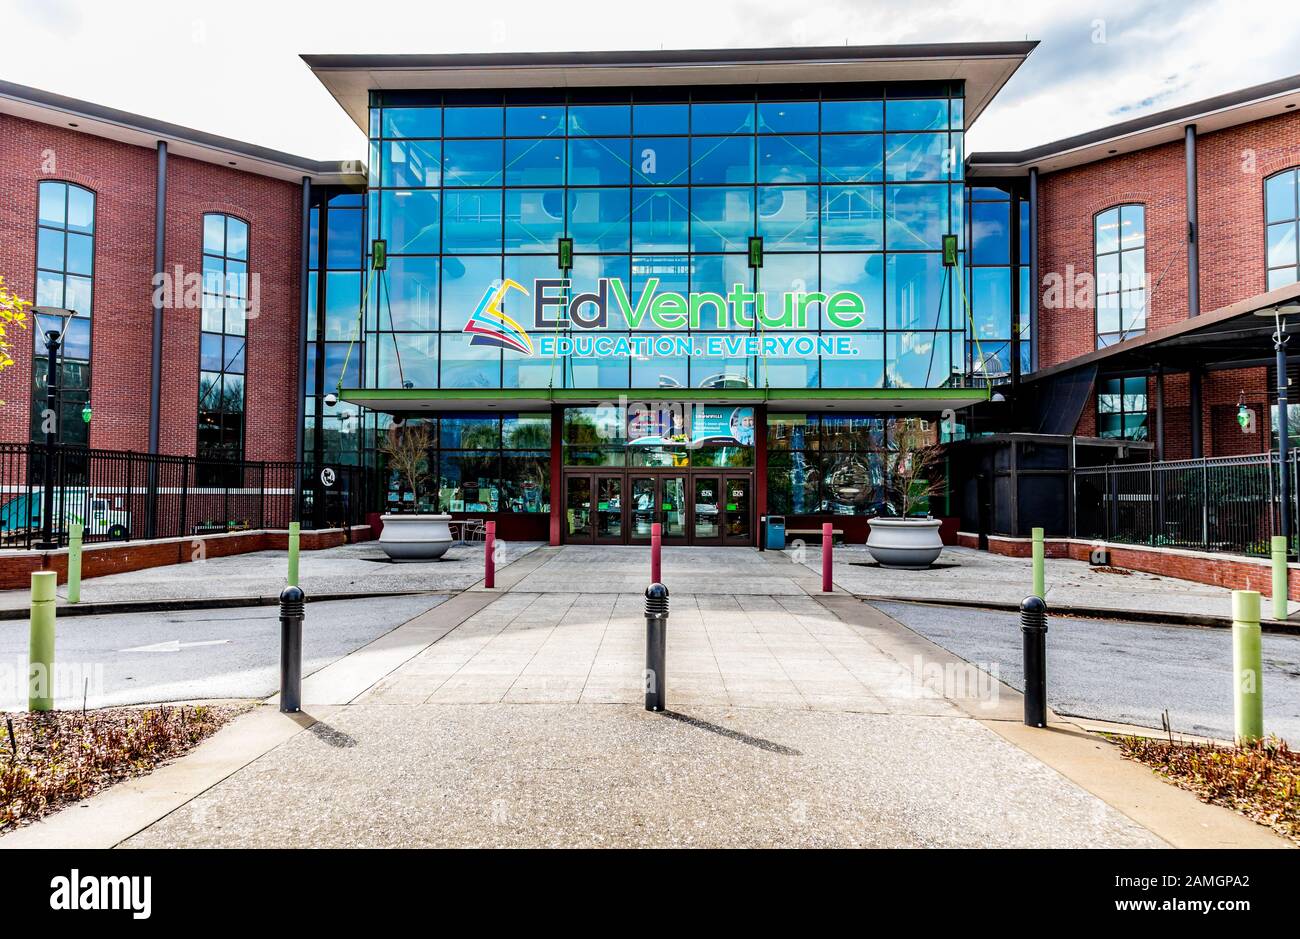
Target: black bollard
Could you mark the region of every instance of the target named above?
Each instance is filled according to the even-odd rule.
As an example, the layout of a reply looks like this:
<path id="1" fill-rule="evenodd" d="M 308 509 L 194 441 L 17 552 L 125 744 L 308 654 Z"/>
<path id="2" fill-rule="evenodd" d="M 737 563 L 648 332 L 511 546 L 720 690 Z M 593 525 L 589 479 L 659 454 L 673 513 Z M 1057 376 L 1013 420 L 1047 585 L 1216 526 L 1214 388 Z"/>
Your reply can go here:
<path id="1" fill-rule="evenodd" d="M 669 590 L 663 583 L 653 583 L 645 591 L 646 640 L 645 695 L 645 709 L 649 711 L 663 711 L 666 707 L 666 630 L 669 612 Z"/>
<path id="2" fill-rule="evenodd" d="M 1022 602 L 1020 608 L 1023 643 L 1023 666 L 1025 679 L 1024 702 L 1024 723 L 1029 726 L 1044 728 L 1047 722 L 1046 683 L 1046 646 L 1047 624 L 1045 601 L 1036 596 L 1028 596 Z"/>
<path id="3" fill-rule="evenodd" d="M 281 652 L 280 671 L 280 712 L 293 713 L 300 711 L 301 705 L 302 663 L 302 629 L 305 613 L 305 594 L 298 586 L 287 586 L 280 595 Z"/>

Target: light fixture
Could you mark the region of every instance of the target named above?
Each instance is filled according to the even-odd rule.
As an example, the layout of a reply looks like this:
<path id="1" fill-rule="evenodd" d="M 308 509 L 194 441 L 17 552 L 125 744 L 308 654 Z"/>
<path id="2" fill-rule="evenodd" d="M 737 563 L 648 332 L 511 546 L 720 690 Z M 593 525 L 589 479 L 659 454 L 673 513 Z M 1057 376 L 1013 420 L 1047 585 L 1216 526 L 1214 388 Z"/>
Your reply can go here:
<path id="1" fill-rule="evenodd" d="M 84 423 L 89 424 L 92 418 L 92 408 L 90 402 L 88 400 L 81 410 L 81 416 Z"/>
<path id="2" fill-rule="evenodd" d="M 338 403 L 338 398 L 337 394 L 331 392 L 326 394 L 323 399 L 326 406 L 333 407 Z"/>
<path id="3" fill-rule="evenodd" d="M 1006 401 L 1006 397 L 1001 393 L 995 393 L 991 396 L 990 401 L 997 403 L 1002 403 Z"/>

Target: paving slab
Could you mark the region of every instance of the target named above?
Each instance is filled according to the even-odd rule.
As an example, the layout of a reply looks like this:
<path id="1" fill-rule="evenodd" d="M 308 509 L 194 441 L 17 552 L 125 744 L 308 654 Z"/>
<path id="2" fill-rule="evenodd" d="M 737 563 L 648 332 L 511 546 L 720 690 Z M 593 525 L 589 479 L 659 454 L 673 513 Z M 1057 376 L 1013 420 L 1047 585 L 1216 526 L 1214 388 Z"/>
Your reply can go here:
<path id="1" fill-rule="evenodd" d="M 502 704 L 399 707 L 356 705 L 341 709 L 312 732 L 301 733 L 132 838 L 123 847 L 442 847 L 447 846 L 696 847 L 1161 847 L 1164 842 L 973 720 L 767 709 L 687 708 L 672 714 L 651 714 L 633 705 Z"/>
<path id="2" fill-rule="evenodd" d="M 920 571 L 884 569 L 874 562 L 863 545 L 839 545 L 834 550 L 834 582 L 836 587 L 867 598 L 1016 605 L 1032 592 L 1032 560 L 1009 557 L 962 547 L 945 547 L 934 567 Z M 1141 572 L 1117 572 L 1070 559 L 1046 559 L 1045 568 L 1046 600 L 1050 608 L 1078 607 L 1093 610 L 1227 617 L 1231 612 L 1230 589 Z M 820 544 L 809 544 L 779 552 L 813 571 L 820 572 Z M 1268 595 L 1271 589 L 1267 569 L 1263 569 L 1259 583 L 1250 586 Z M 1289 610 L 1300 611 L 1300 604 L 1292 600 Z"/>
<path id="3" fill-rule="evenodd" d="M 375 540 L 314 551 L 300 552 L 300 585 L 309 597 L 351 593 L 380 594 L 390 593 L 453 592 L 471 587 L 484 576 L 482 545 L 456 545 L 439 561 L 399 563 L 390 562 Z M 277 597 L 284 586 L 287 573 L 287 551 L 262 551 L 85 579 L 82 586 L 82 604 L 152 601 L 217 600 L 228 598 Z M 499 567 L 513 562 L 542 546 L 540 542 L 508 542 L 501 550 Z M 0 610 L 27 609 L 29 602 L 29 590 L 0 591 Z M 66 604 L 66 585 L 59 585 L 60 605 Z"/>

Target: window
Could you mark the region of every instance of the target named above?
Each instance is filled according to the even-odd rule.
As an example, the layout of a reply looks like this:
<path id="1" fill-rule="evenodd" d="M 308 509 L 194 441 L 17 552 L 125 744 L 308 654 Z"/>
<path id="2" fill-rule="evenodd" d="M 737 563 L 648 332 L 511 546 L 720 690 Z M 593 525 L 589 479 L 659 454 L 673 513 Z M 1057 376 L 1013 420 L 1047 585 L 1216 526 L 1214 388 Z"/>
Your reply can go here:
<path id="1" fill-rule="evenodd" d="M 1101 380 L 1098 385 L 1097 412 L 1098 436 L 1105 438 L 1119 438 L 1137 440 L 1147 440 L 1147 381 L 1144 376 Z"/>
<path id="2" fill-rule="evenodd" d="M 1267 288 L 1271 290 L 1300 280 L 1300 258 L 1297 253 L 1300 233 L 1300 168 L 1293 168 L 1269 177 L 1265 182 Z"/>
<path id="3" fill-rule="evenodd" d="M 201 327 L 197 454 L 200 458 L 227 461 L 242 460 L 245 415 L 246 329 L 248 306 L 248 223 L 234 217 L 220 214 L 206 214 L 203 219 L 203 298 Z"/>
<path id="4" fill-rule="evenodd" d="M 88 425 L 81 414 L 89 400 L 95 221 L 95 194 L 88 189 L 66 182 L 42 181 L 38 188 L 35 306 L 74 311 L 65 324 L 59 316 L 38 316 L 34 337 L 34 348 L 31 434 L 34 441 L 43 441 L 52 421 L 58 442 L 85 445 L 88 441 Z M 58 415 L 45 414 L 46 381 L 48 373 L 45 334 L 49 330 L 62 331 L 59 379 Z"/>
<path id="5" fill-rule="evenodd" d="M 1098 349 L 1144 333 L 1146 321 L 1145 216 L 1145 208 L 1140 205 L 1121 205 L 1102 211 L 1095 218 L 1096 333 Z"/>

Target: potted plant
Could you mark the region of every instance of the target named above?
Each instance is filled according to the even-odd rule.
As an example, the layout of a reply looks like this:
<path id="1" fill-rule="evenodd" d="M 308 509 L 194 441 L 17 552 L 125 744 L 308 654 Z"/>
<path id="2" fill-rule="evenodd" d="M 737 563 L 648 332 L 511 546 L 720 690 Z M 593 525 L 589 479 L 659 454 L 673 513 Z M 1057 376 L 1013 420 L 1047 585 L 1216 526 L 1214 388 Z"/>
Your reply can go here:
<path id="1" fill-rule="evenodd" d="M 452 516 L 444 514 L 426 514 L 419 511 L 421 494 L 430 476 L 428 454 L 432 444 L 430 427 L 424 423 L 393 423 L 382 437 L 378 451 L 385 457 L 388 468 L 397 475 L 399 483 L 398 512 L 381 516 L 383 525 L 379 541 L 382 549 L 393 561 L 426 561 L 441 558 L 453 543 L 448 523 Z M 410 513 L 400 511 L 405 504 L 400 498 L 403 487 L 408 488 L 412 496 Z"/>
<path id="2" fill-rule="evenodd" d="M 893 422 L 890 428 L 891 443 L 876 452 L 876 461 L 881 473 L 881 488 L 885 503 L 897 513 L 897 517 L 875 517 L 869 521 L 868 551 L 883 568 L 925 569 L 939 557 L 943 547 L 939 532 L 941 521 L 919 513 L 928 507 L 928 499 L 943 493 L 943 482 L 934 478 L 943 450 L 920 419 L 901 419 Z"/>

